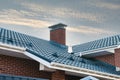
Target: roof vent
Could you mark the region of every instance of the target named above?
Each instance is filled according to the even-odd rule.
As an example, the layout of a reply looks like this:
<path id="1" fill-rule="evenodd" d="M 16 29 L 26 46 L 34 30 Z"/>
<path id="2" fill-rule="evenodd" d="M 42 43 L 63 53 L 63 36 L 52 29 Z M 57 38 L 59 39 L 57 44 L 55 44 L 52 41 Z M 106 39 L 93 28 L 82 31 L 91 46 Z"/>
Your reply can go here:
<path id="1" fill-rule="evenodd" d="M 8 38 L 7 41 L 13 43 L 13 42 L 12 38 Z"/>
<path id="2" fill-rule="evenodd" d="M 34 44 L 30 43 L 25 44 L 29 47 L 33 47 L 33 45 Z"/>
<path id="3" fill-rule="evenodd" d="M 72 56 L 68 58 L 69 60 L 74 61 L 73 57 Z"/>
<path id="4" fill-rule="evenodd" d="M 80 62 L 85 63 L 87 62 L 83 59 L 81 59 Z"/>
<path id="5" fill-rule="evenodd" d="M 52 53 L 52 56 L 57 57 L 59 57 L 56 51 L 53 55 Z"/>

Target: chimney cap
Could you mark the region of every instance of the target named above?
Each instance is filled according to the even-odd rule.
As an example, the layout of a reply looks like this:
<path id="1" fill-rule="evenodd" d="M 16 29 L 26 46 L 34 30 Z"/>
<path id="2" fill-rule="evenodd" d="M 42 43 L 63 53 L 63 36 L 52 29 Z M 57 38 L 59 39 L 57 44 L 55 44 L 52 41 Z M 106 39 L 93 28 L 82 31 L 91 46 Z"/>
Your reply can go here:
<path id="1" fill-rule="evenodd" d="M 56 29 L 67 27 L 68 26 L 62 23 L 58 23 L 60 24 L 56 24 L 49 27 L 49 28 L 53 30 Z"/>

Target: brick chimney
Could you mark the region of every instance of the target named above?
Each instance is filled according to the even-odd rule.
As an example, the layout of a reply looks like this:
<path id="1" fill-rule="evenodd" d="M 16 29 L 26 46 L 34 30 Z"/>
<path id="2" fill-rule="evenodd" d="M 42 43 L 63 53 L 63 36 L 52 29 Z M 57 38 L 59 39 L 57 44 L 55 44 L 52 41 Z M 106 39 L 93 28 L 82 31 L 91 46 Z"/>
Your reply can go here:
<path id="1" fill-rule="evenodd" d="M 60 44 L 66 45 L 66 31 L 65 27 L 67 27 L 67 25 L 60 23 L 59 24 L 53 25 L 49 27 L 50 29 L 50 40 L 56 42 Z"/>

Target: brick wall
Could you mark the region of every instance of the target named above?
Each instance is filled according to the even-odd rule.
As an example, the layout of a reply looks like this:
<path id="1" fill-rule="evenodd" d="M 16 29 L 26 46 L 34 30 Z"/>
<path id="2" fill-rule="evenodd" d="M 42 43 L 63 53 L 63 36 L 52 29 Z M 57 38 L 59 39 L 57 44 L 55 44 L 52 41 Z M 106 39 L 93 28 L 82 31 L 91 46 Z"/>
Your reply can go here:
<path id="1" fill-rule="evenodd" d="M 45 78 L 50 79 L 51 77 L 51 73 L 49 72 L 39 71 L 39 63 L 35 61 L 26 59 L 19 58 L 13 57 L 2 55 L 0 55 L 0 73 L 5 74 L 9 74 L 16 75 L 25 76 L 32 77 Z"/>
<path id="2" fill-rule="evenodd" d="M 0 55 L 0 74 L 8 74 L 13 75 L 24 76 L 31 77 L 44 78 L 52 80 L 79 80 L 80 78 L 80 77 L 65 75 L 65 72 L 63 71 L 58 70 L 55 72 L 51 72 L 39 71 L 39 63 L 35 61 L 26 59 L 13 57 L 4 55 Z"/>
<path id="3" fill-rule="evenodd" d="M 0 55 L 0 74 L 5 74 L 16 75 L 20 76 L 33 77 L 40 78 L 44 78 L 52 80 L 79 80 L 80 78 L 80 77 L 68 75 L 66 75 L 64 71 L 56 70 L 58 71 L 52 72 L 39 71 L 39 63 L 33 60 L 31 60 L 20 58 L 13 57 L 4 55 Z"/>
<path id="4" fill-rule="evenodd" d="M 101 56 L 95 57 L 97 59 L 111 64 L 115 66 L 120 67 L 120 49 L 115 49 L 115 53 L 114 54 L 110 54 Z"/>
<path id="5" fill-rule="evenodd" d="M 120 67 L 120 47 L 119 49 L 115 49 L 115 65 L 118 67 Z"/>
<path id="6" fill-rule="evenodd" d="M 95 57 L 95 59 L 100 60 L 104 62 L 106 62 L 110 64 L 115 65 L 115 61 L 114 54 L 106 54 L 108 55 L 99 56 Z"/>
<path id="7" fill-rule="evenodd" d="M 58 70 L 52 73 L 52 79 L 50 80 L 65 80 L 65 71 L 62 71 Z"/>
<path id="8" fill-rule="evenodd" d="M 66 36 L 65 31 L 66 33 L 65 29 L 63 29 L 59 28 L 61 29 L 51 30 L 50 33 L 50 40 L 57 42 L 64 45 L 66 44 L 66 38 L 65 40 Z"/>

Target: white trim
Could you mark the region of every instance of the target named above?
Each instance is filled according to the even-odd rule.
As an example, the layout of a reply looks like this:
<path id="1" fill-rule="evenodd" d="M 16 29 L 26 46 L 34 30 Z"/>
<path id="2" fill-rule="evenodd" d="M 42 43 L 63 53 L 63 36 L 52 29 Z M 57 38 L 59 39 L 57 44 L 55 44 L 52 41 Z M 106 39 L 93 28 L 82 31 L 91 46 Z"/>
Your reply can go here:
<path id="1" fill-rule="evenodd" d="M 111 74 L 105 73 L 100 72 L 87 69 L 81 68 L 76 67 L 62 64 L 53 62 L 52 61 L 51 65 L 53 69 L 58 69 L 66 71 L 73 72 L 81 74 L 89 75 L 103 78 L 115 80 L 120 79 L 120 76 L 115 75 Z"/>
<path id="2" fill-rule="evenodd" d="M 25 52 L 26 49 L 24 48 L 19 47 L 10 45 L 4 44 L 0 42 L 0 49 L 13 51 L 16 52 L 20 52 L 21 53 Z"/>
<path id="3" fill-rule="evenodd" d="M 42 71 L 47 71 L 52 72 L 57 71 L 55 69 L 49 68 L 44 65 L 40 63 L 39 66 L 39 70 Z"/>
<path id="4" fill-rule="evenodd" d="M 120 48 L 120 45 L 118 45 L 117 48 Z"/>
<path id="5" fill-rule="evenodd" d="M 106 51 L 111 53 L 115 53 L 115 49 L 114 51 L 115 48 L 111 49 L 107 49 Z"/>
<path id="6" fill-rule="evenodd" d="M 39 66 L 39 70 L 45 70 L 45 66 L 44 65 L 40 63 Z"/>
<path id="7" fill-rule="evenodd" d="M 112 52 L 110 51 L 114 52 L 112 50 L 116 49 L 118 45 L 114 45 L 116 46 L 111 46 L 102 48 L 91 50 L 80 52 L 76 52 L 75 54 L 79 54 L 82 53 L 80 54 L 85 55 L 95 53 L 105 51 Z"/>
<path id="8" fill-rule="evenodd" d="M 42 64 L 50 68 L 51 67 L 49 62 L 46 61 L 36 56 L 31 53 L 27 52 L 22 53 L 29 57 L 33 59 Z"/>
<path id="9" fill-rule="evenodd" d="M 116 71 L 120 71 L 120 67 L 116 67 Z"/>
<path id="10" fill-rule="evenodd" d="M 68 53 L 72 53 L 73 52 L 72 47 L 73 46 L 68 46 Z"/>

